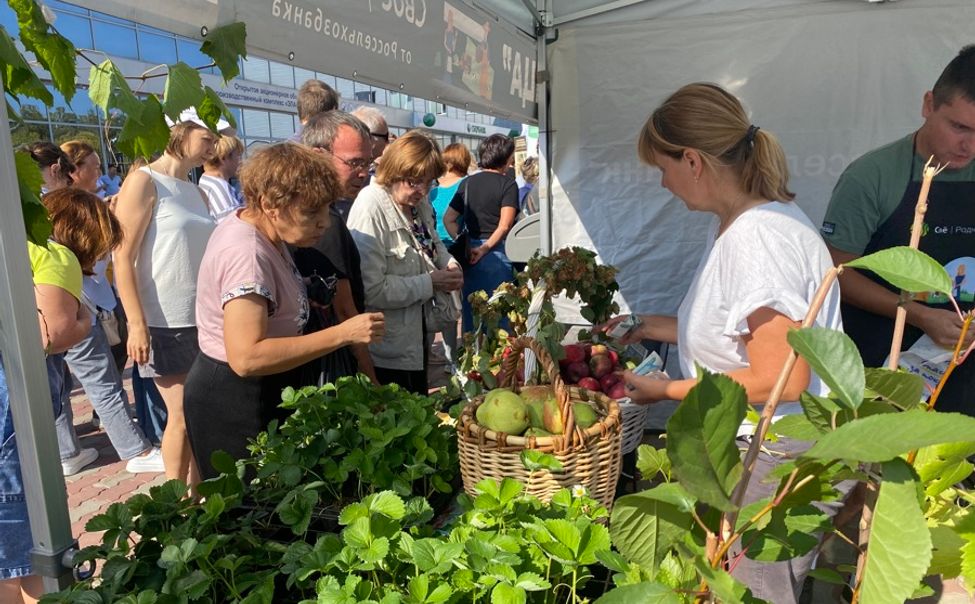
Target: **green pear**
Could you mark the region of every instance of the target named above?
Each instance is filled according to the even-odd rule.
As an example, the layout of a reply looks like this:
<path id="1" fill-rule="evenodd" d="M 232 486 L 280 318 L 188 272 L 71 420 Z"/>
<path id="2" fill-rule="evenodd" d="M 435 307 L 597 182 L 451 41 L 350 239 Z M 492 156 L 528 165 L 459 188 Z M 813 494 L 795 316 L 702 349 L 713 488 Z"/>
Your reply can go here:
<path id="1" fill-rule="evenodd" d="M 476 418 L 478 423 L 489 430 L 514 435 L 522 434 L 529 425 L 528 411 L 524 402 L 517 394 L 508 389 L 495 389 L 487 394 L 484 402 L 476 409 Z"/>
<path id="2" fill-rule="evenodd" d="M 543 405 L 543 423 L 544 429 L 553 434 L 562 434 L 563 430 L 562 419 L 562 414 L 557 399 L 553 398 L 545 401 Z"/>
<path id="3" fill-rule="evenodd" d="M 520 395 L 525 402 L 528 409 L 528 413 L 531 427 L 540 428 L 544 427 L 543 414 L 543 410 L 545 401 L 555 398 L 554 388 L 550 386 L 529 386 L 522 389 Z"/>
<path id="4" fill-rule="evenodd" d="M 583 403 L 573 403 L 573 410 L 576 425 L 582 429 L 586 429 L 590 427 L 599 420 L 599 416 L 594 408 L 587 404 Z"/>

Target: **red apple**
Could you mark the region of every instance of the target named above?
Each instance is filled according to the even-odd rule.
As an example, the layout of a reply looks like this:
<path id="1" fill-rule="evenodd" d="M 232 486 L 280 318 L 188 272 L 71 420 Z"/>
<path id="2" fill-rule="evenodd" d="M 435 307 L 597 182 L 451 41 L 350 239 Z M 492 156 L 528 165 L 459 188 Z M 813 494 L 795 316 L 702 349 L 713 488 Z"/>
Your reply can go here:
<path id="1" fill-rule="evenodd" d="M 613 386 L 618 383 L 622 380 L 622 376 L 617 373 L 610 373 L 600 378 L 600 384 L 602 391 L 606 393 L 610 392 Z"/>
<path id="2" fill-rule="evenodd" d="M 566 370 L 566 377 L 570 383 L 578 383 L 580 379 L 589 376 L 589 367 L 587 363 L 581 361 L 569 364 Z"/>
<path id="3" fill-rule="evenodd" d="M 599 382 L 595 378 L 591 377 L 584 377 L 579 380 L 578 385 L 581 388 L 596 392 L 602 392 Z"/>
<path id="4" fill-rule="evenodd" d="M 600 379 L 604 376 L 610 374 L 613 370 L 614 366 L 607 354 L 597 354 L 592 356 L 589 363 L 590 373 L 595 378 Z"/>
<path id="5" fill-rule="evenodd" d="M 591 358 L 598 355 L 606 355 L 609 351 L 606 345 L 600 344 L 592 345 L 589 353 Z"/>
<path id="6" fill-rule="evenodd" d="M 583 347 L 585 354 L 585 358 L 587 361 L 590 357 L 591 359 L 592 349 L 592 345 L 591 343 L 587 343 L 583 345 Z"/>
<path id="7" fill-rule="evenodd" d="M 570 344 L 565 346 L 564 345 L 565 356 L 565 361 L 567 365 L 572 363 L 586 361 L 586 353 L 584 347 L 578 344 Z"/>
<path id="8" fill-rule="evenodd" d="M 467 378 L 474 381 L 481 382 L 483 381 L 480 373 L 476 370 L 472 370 L 467 373 Z"/>
<path id="9" fill-rule="evenodd" d="M 630 395 L 626 389 L 626 383 L 621 381 L 613 385 L 606 393 L 608 396 L 614 399 L 620 399 L 628 397 Z"/>
<path id="10" fill-rule="evenodd" d="M 613 366 L 616 367 L 619 362 L 619 354 L 615 351 L 610 349 L 607 353 Z"/>

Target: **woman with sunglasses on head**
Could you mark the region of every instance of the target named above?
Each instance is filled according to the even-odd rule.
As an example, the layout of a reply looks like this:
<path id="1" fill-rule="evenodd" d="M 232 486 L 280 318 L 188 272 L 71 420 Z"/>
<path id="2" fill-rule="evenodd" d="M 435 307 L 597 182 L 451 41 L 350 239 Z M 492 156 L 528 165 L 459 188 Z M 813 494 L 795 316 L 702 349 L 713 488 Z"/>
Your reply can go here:
<path id="1" fill-rule="evenodd" d="M 451 238 L 456 239 L 460 232 L 459 219 L 470 234 L 469 264 L 464 268 L 463 309 L 463 332 L 469 332 L 475 329 L 468 296 L 482 290 L 491 295 L 499 285 L 513 280 L 513 269 L 505 251 L 505 240 L 516 219 L 519 206 L 518 184 L 506 173 L 513 166 L 514 140 L 501 134 L 495 134 L 482 141 L 478 149 L 480 171 L 467 177 L 454 196 L 443 218 L 443 223 Z"/>
<path id="2" fill-rule="evenodd" d="M 461 289 L 464 277 L 459 265 L 449 254 L 437 234 L 427 196 L 434 180 L 444 172 L 445 166 L 437 143 L 420 131 L 412 131 L 399 138 L 386 149 L 372 184 L 361 191 L 352 207 L 347 223 L 360 253 L 367 309 L 382 311 L 386 314 L 387 332 L 383 341 L 369 346 L 376 372 L 381 383 L 395 383 L 412 392 L 427 394 L 428 332 L 440 330 L 452 314 L 456 322 L 456 308 L 450 309 L 450 293 Z"/>

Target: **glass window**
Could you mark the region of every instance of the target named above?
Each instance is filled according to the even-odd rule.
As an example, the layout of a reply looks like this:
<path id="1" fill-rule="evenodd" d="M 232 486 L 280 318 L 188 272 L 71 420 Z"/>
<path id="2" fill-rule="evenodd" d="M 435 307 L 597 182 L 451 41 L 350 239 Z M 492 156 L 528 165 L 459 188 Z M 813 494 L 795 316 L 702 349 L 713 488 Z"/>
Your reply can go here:
<path id="1" fill-rule="evenodd" d="M 120 18 L 104 13 L 91 10 L 90 14 L 97 19 L 120 25 L 130 26 L 134 26 L 134 22 Z"/>
<path id="2" fill-rule="evenodd" d="M 242 133 L 243 127 L 243 122 L 241 108 L 233 106 L 228 106 L 229 111 L 233 114 L 236 122 L 236 128 L 238 132 L 238 137 L 240 137 Z"/>
<path id="3" fill-rule="evenodd" d="M 290 88 L 295 88 L 295 81 L 294 70 L 292 66 L 274 61 L 269 61 L 270 83 L 274 85 Z"/>
<path id="4" fill-rule="evenodd" d="M 340 94 L 342 100 L 351 100 L 355 98 L 354 94 L 355 90 L 353 81 L 340 77 L 336 79 L 337 87 L 336 89 Z"/>
<path id="5" fill-rule="evenodd" d="M 65 98 L 55 89 L 49 88 L 53 96 L 54 102 L 48 113 L 52 122 L 84 123 L 98 125 L 98 119 L 95 108 L 88 95 L 87 89 L 78 89 L 73 97 L 66 102 Z"/>
<path id="6" fill-rule="evenodd" d="M 22 120 L 33 121 L 47 121 L 47 109 L 43 103 L 36 99 L 25 97 L 17 97 L 17 103 L 10 104 L 19 114 Z"/>
<path id="7" fill-rule="evenodd" d="M 333 89 L 337 89 L 336 78 L 332 75 L 319 72 L 315 72 L 315 78 L 327 84 L 333 88 Z"/>
<path id="8" fill-rule="evenodd" d="M 378 88 L 374 88 L 375 100 L 374 102 L 378 105 L 386 105 L 388 101 L 387 96 L 387 92 L 385 89 L 376 87 Z"/>
<path id="9" fill-rule="evenodd" d="M 157 64 L 171 64 L 178 61 L 178 57 L 176 47 L 176 40 L 171 36 L 164 36 L 139 30 L 138 34 L 140 59 L 146 62 Z"/>
<path id="10" fill-rule="evenodd" d="M 197 68 L 213 63 L 211 58 L 200 51 L 201 42 L 182 38 L 177 38 L 176 43 L 178 60 L 183 62 L 192 67 Z M 212 73 L 215 71 L 211 68 L 202 71 L 205 73 Z"/>
<path id="11" fill-rule="evenodd" d="M 294 70 L 295 88 L 299 88 L 305 82 L 316 78 L 316 75 L 314 71 L 298 67 L 295 67 Z"/>
<path id="12" fill-rule="evenodd" d="M 251 81 L 265 83 L 270 83 L 270 76 L 268 60 L 254 57 L 249 57 L 243 60 L 243 70 L 242 74 L 244 79 Z"/>
<path id="13" fill-rule="evenodd" d="M 269 112 L 270 122 L 270 137 L 277 139 L 286 139 L 292 136 L 295 132 L 295 127 L 293 114 L 276 112 Z"/>
<path id="14" fill-rule="evenodd" d="M 68 39 L 78 48 L 93 48 L 91 28 L 91 23 L 89 19 L 71 14 L 55 11 L 56 15 L 56 27 L 61 34 Z"/>
<path id="15" fill-rule="evenodd" d="M 78 6 L 57 0 L 49 0 L 45 2 L 51 8 L 73 12 L 84 15 L 88 15 L 89 11 Z M 58 28 L 60 32 L 60 27 L 58 24 Z"/>
<path id="16" fill-rule="evenodd" d="M 94 47 L 108 54 L 125 57 L 137 58 L 137 49 L 135 31 L 133 27 L 91 20 L 94 39 Z"/>
<path id="17" fill-rule="evenodd" d="M 244 129 L 248 137 L 265 139 L 270 138 L 271 134 L 268 112 L 259 110 L 243 109 L 242 114 Z"/>
<path id="18" fill-rule="evenodd" d="M 93 146 L 100 156 L 104 155 L 100 131 L 97 127 L 87 127 L 71 124 L 53 125 L 53 142 L 58 145 L 71 140 L 80 140 L 88 143 Z"/>
<path id="19" fill-rule="evenodd" d="M 21 145 L 32 143 L 38 141 L 50 140 L 51 136 L 47 123 L 18 123 L 9 122 L 12 143 L 15 148 Z"/>

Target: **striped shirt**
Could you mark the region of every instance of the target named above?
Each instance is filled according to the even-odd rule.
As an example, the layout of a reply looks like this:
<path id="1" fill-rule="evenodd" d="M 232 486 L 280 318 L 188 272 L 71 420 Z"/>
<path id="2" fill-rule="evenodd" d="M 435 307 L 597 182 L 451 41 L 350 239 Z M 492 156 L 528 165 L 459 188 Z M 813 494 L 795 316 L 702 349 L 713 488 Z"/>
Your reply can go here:
<path id="1" fill-rule="evenodd" d="M 209 201 L 209 209 L 211 214 L 215 220 L 219 221 L 231 213 L 242 205 L 231 187 L 229 182 L 221 178 L 204 174 L 200 177 L 199 184 L 200 188 L 206 193 Z"/>

